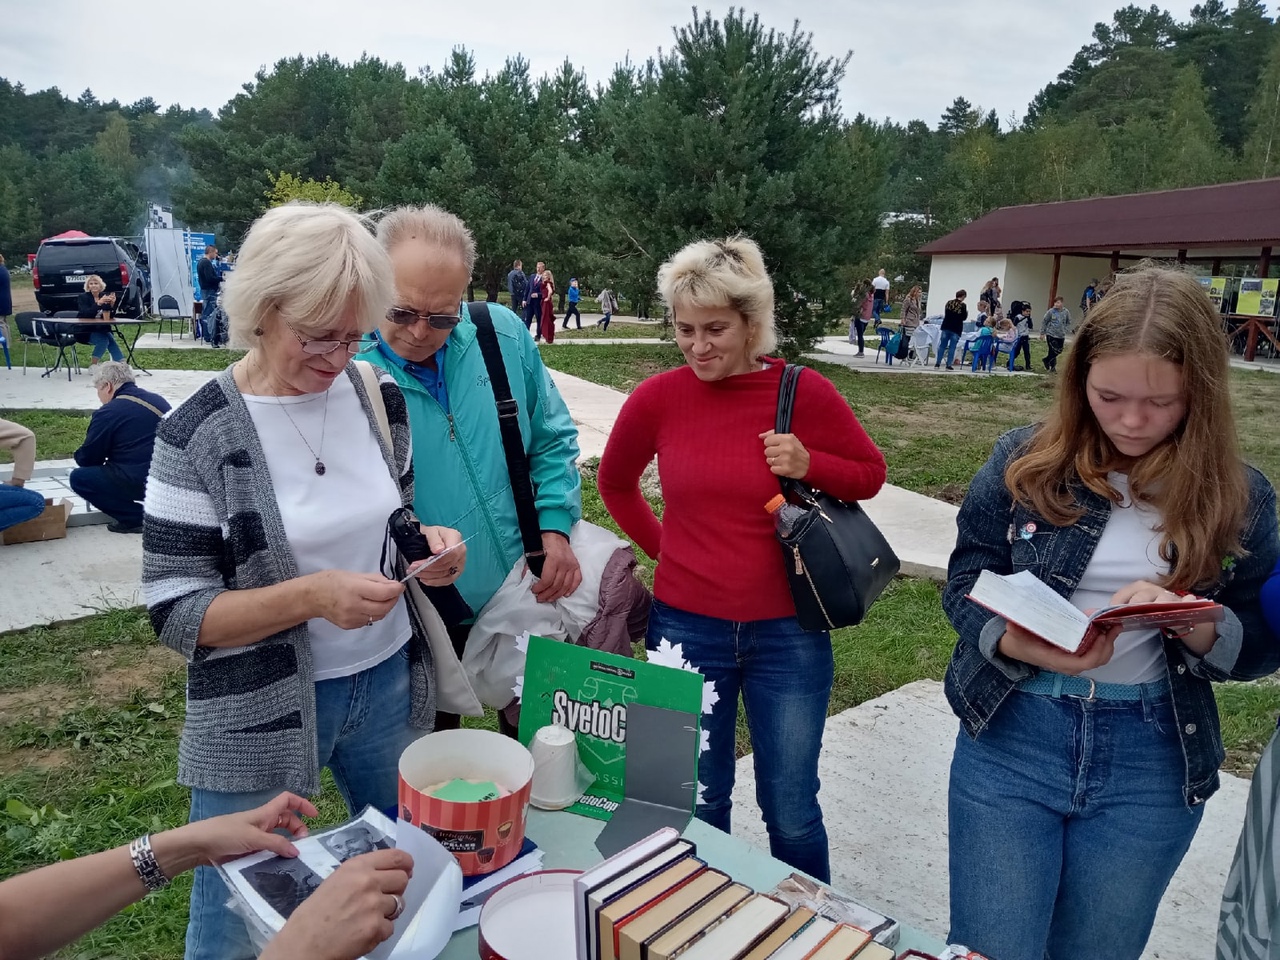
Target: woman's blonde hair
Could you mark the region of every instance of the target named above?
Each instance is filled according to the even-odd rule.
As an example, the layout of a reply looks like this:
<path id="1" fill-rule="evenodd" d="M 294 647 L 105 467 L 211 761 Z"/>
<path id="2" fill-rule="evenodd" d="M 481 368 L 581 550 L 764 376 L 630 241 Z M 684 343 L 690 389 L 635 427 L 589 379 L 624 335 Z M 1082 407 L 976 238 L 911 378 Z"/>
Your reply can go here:
<path id="1" fill-rule="evenodd" d="M 544 280 L 549 282 L 554 285 L 555 281 L 553 272 L 549 269 L 544 269 L 542 276 L 543 276 Z"/>
<path id="2" fill-rule="evenodd" d="M 914 285 L 909 291 L 907 295 L 907 299 L 914 300 L 920 299 L 922 295 L 922 288 L 918 285 Z"/>
<path id="3" fill-rule="evenodd" d="M 240 249 L 235 268 L 223 284 L 221 303 L 228 316 L 230 345 L 243 348 L 256 344 L 260 332 L 281 317 L 302 333 L 320 334 L 339 328 L 347 311 L 354 310 L 358 329 L 363 333 L 374 331 L 393 301 L 394 281 L 389 257 L 373 236 L 366 219 L 340 204 L 295 201 L 269 210 L 252 225 Z"/>
<path id="4" fill-rule="evenodd" d="M 1053 407 L 1029 444 L 1007 467 L 1004 480 L 1015 500 L 1060 527 L 1079 519 L 1084 512 L 1072 488 L 1079 485 L 1120 504 L 1121 494 L 1108 482 L 1107 474 L 1125 462 L 1092 414 L 1085 387 L 1091 365 L 1098 360 L 1123 355 L 1145 355 L 1166 360 L 1181 367 L 1185 418 L 1168 438 L 1126 469 L 1133 500 L 1150 503 L 1161 513 L 1160 557 L 1171 565 L 1162 585 L 1183 591 L 1217 582 L 1224 557 L 1241 554 L 1240 536 L 1248 504 L 1248 481 L 1238 442 L 1229 391 L 1229 362 L 1219 317 L 1198 280 L 1183 271 L 1146 263 L 1117 277 L 1107 297 L 1090 310 L 1067 357 Z"/>
<path id="5" fill-rule="evenodd" d="M 95 274 L 85 277 L 83 285 L 83 290 L 88 291 L 91 284 L 95 284 L 104 290 L 106 286 L 102 276 Z"/>
<path id="6" fill-rule="evenodd" d="M 657 276 L 658 291 L 676 320 L 680 306 L 732 309 L 742 317 L 749 329 L 748 345 L 754 357 L 772 353 L 777 343 L 774 313 L 774 290 L 759 246 L 748 237 L 739 234 L 722 240 L 701 240 L 685 246 L 659 268 Z"/>

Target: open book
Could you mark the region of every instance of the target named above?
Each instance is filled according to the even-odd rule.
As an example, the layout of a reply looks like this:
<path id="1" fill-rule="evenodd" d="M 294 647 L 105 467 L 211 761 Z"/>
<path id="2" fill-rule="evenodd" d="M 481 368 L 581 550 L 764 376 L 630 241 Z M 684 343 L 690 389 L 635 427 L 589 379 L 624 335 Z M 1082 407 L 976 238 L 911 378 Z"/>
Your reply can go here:
<path id="1" fill-rule="evenodd" d="M 1127 604 L 1104 608 L 1090 615 L 1082 612 L 1029 571 L 1003 576 L 983 569 L 967 598 L 1010 622 L 1071 653 L 1084 653 L 1099 633 L 1117 624 L 1128 630 L 1143 628 L 1186 629 L 1197 623 L 1224 620 L 1225 611 L 1221 605 L 1209 600 Z"/>

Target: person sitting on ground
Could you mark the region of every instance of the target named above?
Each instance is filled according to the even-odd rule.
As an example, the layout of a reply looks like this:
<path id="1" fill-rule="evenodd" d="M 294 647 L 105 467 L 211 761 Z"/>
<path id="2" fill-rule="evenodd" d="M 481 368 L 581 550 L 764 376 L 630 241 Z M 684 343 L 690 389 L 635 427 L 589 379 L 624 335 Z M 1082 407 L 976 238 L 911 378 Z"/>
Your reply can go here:
<path id="1" fill-rule="evenodd" d="M 25 484 L 31 477 L 35 464 L 36 441 L 34 433 L 29 429 L 15 422 L 0 419 L 0 449 L 11 450 L 13 457 L 13 469 L 9 480 L 0 485 L 0 531 L 37 517 L 42 513 L 45 505 L 43 497 L 37 492 L 24 489 Z"/>
<path id="2" fill-rule="evenodd" d="M 77 318 L 83 320 L 100 318 L 109 321 L 116 302 L 115 294 L 106 292 L 105 282 L 95 273 L 84 280 L 84 292 L 79 295 L 77 302 Z M 123 361 L 123 353 L 113 337 L 109 323 L 93 325 L 81 325 L 76 328 L 76 338 L 78 342 L 93 345 L 91 364 L 99 363 L 104 353 L 109 353 L 112 360 Z"/>
<path id="3" fill-rule="evenodd" d="M 107 529 L 115 533 L 142 533 L 145 485 L 159 422 L 170 409 L 170 404 L 162 396 L 136 386 L 134 371 L 124 362 L 109 361 L 93 369 L 93 382 L 102 406 L 94 413 L 84 442 L 74 455 L 78 468 L 71 470 L 69 481 L 73 491 L 90 505 L 113 518 Z"/>
<path id="4" fill-rule="evenodd" d="M 266 851 L 288 858 L 299 855 L 290 838 L 303 838 L 309 831 L 298 815 L 317 817 L 317 809 L 306 799 L 287 792 L 254 809 L 195 822 L 144 837 L 129 845 L 35 869 L 0 882 L 0 955 L 8 960 L 35 960 L 58 951 L 194 866 L 221 864 L 255 852 Z M 265 948 L 259 960 L 356 960 L 390 937 L 414 866 L 410 854 L 390 848 L 351 858 L 331 874 L 291 917 Z"/>

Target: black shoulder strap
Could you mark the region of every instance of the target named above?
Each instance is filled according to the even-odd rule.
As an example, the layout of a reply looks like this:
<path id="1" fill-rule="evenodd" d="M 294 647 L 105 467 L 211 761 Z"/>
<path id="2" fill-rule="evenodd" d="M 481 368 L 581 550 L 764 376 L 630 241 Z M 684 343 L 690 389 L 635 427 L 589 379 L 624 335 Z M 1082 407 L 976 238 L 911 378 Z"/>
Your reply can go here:
<path id="1" fill-rule="evenodd" d="M 805 369 L 803 365 L 787 363 L 784 368 L 779 388 L 774 431 L 779 434 L 790 433 L 798 381 L 803 370 Z M 784 494 L 790 496 L 798 486 L 795 481 L 784 477 L 778 478 Z"/>
<path id="2" fill-rule="evenodd" d="M 470 317 L 477 330 L 477 339 L 489 377 L 496 403 L 501 437 L 507 464 L 526 561 L 535 576 L 541 576 L 543 557 L 541 534 L 528 462 L 518 422 L 519 405 L 513 397 L 499 343 L 487 302 L 468 303 Z"/>

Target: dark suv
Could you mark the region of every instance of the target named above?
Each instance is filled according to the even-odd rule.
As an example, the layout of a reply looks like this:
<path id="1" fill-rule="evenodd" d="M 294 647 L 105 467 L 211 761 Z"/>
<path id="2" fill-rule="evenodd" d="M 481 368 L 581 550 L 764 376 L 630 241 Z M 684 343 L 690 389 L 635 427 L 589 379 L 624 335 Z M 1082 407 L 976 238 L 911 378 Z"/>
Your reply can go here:
<path id="1" fill-rule="evenodd" d="M 117 298 L 116 315 L 128 318 L 140 317 L 149 312 L 151 296 L 149 284 L 138 248 L 129 241 L 103 237 L 45 240 L 38 249 L 32 271 L 34 291 L 41 311 L 48 315 L 77 308 L 77 299 L 84 290 L 85 278 L 95 274 L 102 278 L 107 292 L 115 293 Z"/>

